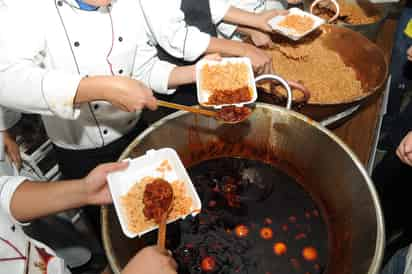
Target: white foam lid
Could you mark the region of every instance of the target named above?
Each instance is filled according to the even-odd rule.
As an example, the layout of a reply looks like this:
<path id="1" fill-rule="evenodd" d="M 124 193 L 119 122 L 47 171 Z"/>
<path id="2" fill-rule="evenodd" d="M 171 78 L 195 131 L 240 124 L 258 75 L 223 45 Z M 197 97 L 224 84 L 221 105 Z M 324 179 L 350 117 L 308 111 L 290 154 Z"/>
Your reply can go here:
<path id="1" fill-rule="evenodd" d="M 230 57 L 228 58 L 224 58 L 220 61 L 209 60 L 203 59 L 196 64 L 196 74 L 197 96 L 199 104 L 205 107 L 212 107 L 216 109 L 219 109 L 223 107 L 230 106 L 242 107 L 242 106 L 256 102 L 258 96 L 256 88 L 252 66 L 250 59 L 246 57 Z M 245 64 L 248 68 L 248 85 L 250 88 L 252 93 L 252 97 L 250 101 L 242 102 L 231 104 L 224 104 L 216 105 L 208 103 L 209 97 L 212 93 L 210 91 L 203 89 L 201 85 L 202 79 L 202 75 L 201 71 L 204 66 L 208 64 L 209 65 L 225 65 L 229 63 L 241 63 Z"/>
<path id="2" fill-rule="evenodd" d="M 135 184 L 140 182 L 145 177 L 162 178 L 169 182 L 172 182 L 178 180 L 184 182 L 187 195 L 192 198 L 191 215 L 194 216 L 200 212 L 201 208 L 201 202 L 193 184 L 176 151 L 170 148 L 164 148 L 157 150 L 148 150 L 145 155 L 134 159 L 128 159 L 125 161 L 129 161 L 129 166 L 124 170 L 111 173 L 107 176 L 109 188 L 112 196 L 114 205 L 122 230 L 127 237 L 132 238 L 142 235 L 158 228 L 158 224 L 138 233 L 133 232 L 128 229 L 127 220 L 121 202 L 121 197 L 127 194 L 127 193 Z M 157 170 L 159 167 L 166 159 L 171 167 L 170 171 L 166 170 L 162 172 Z M 168 220 L 168 224 L 179 219 L 183 219 L 190 214 L 186 214 L 172 220 Z"/>
<path id="3" fill-rule="evenodd" d="M 297 8 L 292 8 L 288 10 L 290 14 L 284 15 L 280 15 L 273 18 L 268 22 L 270 26 L 271 26 L 273 30 L 295 41 L 296 41 L 307 35 L 312 32 L 318 28 L 326 22 L 325 20 L 308 12 L 302 11 L 301 9 Z M 310 17 L 314 22 L 313 27 L 309 30 L 303 33 L 298 33 L 293 29 L 284 27 L 279 25 L 284 19 L 285 18 L 290 15 L 293 15 L 306 16 Z"/>

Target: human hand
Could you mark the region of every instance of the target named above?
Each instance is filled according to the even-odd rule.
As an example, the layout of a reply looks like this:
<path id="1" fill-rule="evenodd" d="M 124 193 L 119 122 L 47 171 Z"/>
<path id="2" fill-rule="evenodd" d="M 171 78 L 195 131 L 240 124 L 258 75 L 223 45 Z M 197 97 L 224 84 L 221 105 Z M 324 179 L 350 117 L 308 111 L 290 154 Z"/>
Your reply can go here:
<path id="1" fill-rule="evenodd" d="M 123 270 L 121 274 L 134 274 L 138 273 L 151 274 L 177 274 L 177 264 L 174 260 L 166 250 L 161 250 L 156 246 L 151 246 L 143 249 L 134 256 Z"/>
<path id="2" fill-rule="evenodd" d="M 303 2 L 303 0 L 287 0 L 287 3 L 291 5 L 295 5 L 299 4 Z"/>
<path id="3" fill-rule="evenodd" d="M 412 46 L 410 46 L 407 51 L 407 57 L 409 61 L 412 61 Z"/>
<path id="4" fill-rule="evenodd" d="M 271 74 L 273 73 L 272 60 L 271 56 L 265 52 L 265 51 L 248 44 L 244 44 L 245 48 L 245 51 L 244 56 L 249 57 L 251 60 L 254 71 L 259 75 L 260 74 Z"/>
<path id="5" fill-rule="evenodd" d="M 250 37 L 254 45 L 258 47 L 264 47 L 268 48 L 272 47 L 274 43 L 273 43 L 271 38 L 269 34 L 263 32 L 257 31 L 251 31 L 250 33 Z"/>
<path id="6" fill-rule="evenodd" d="M 119 171 L 124 169 L 128 166 L 128 162 L 117 162 L 113 163 L 103 164 L 98 166 L 89 173 L 83 180 L 85 186 L 86 202 L 87 205 L 101 205 L 108 204 L 112 202 L 112 197 L 111 197 L 107 182 L 107 175 L 112 172 Z"/>
<path id="7" fill-rule="evenodd" d="M 268 22 L 273 18 L 277 16 L 283 15 L 287 15 L 289 11 L 285 10 L 279 10 L 273 9 L 275 10 L 270 10 L 264 11 L 260 13 L 256 14 L 256 27 L 262 31 L 267 32 L 272 32 L 273 30 L 271 26 L 270 26 Z"/>
<path id="8" fill-rule="evenodd" d="M 117 107 L 124 111 L 133 112 L 137 110 L 140 110 L 146 107 L 152 110 L 156 110 L 157 106 L 156 99 L 154 96 L 152 91 L 141 82 L 128 77 L 114 76 L 116 77 L 111 77 L 108 83 L 110 85 L 110 89 L 104 93 L 104 99 L 108 101 Z"/>
<path id="9" fill-rule="evenodd" d="M 399 145 L 396 152 L 397 156 L 399 157 L 402 162 L 410 166 L 412 166 L 412 131 L 410 131 L 403 139 Z"/>
<path id="10" fill-rule="evenodd" d="M 22 161 L 21 158 L 19 147 L 16 142 L 14 137 L 10 135 L 7 131 L 3 131 L 4 143 L 5 151 L 8 156 L 10 159 L 15 165 L 18 170 L 21 168 Z"/>

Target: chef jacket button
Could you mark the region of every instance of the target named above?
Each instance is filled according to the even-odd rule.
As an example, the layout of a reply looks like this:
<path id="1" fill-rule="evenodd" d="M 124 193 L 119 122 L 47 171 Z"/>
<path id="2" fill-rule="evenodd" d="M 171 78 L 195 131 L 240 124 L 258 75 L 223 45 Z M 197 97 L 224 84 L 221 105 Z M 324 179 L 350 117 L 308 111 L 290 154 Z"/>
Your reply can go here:
<path id="1" fill-rule="evenodd" d="M 63 7 L 63 1 L 57 1 L 57 5 L 61 7 L 62 5 Z"/>
<path id="2" fill-rule="evenodd" d="M 94 110 L 97 110 L 99 108 L 99 104 L 94 104 Z"/>
<path id="3" fill-rule="evenodd" d="M 121 69 L 117 72 L 120 74 L 124 73 L 123 72 L 123 70 Z"/>
<path id="4" fill-rule="evenodd" d="M 12 225 L 11 229 L 14 233 L 16 229 L 15 225 Z"/>
<path id="5" fill-rule="evenodd" d="M 120 36 L 119 35 L 118 41 L 121 42 L 123 41 L 123 38 Z"/>
<path id="6" fill-rule="evenodd" d="M 127 124 L 130 125 L 132 124 L 134 120 L 132 119 L 128 121 Z"/>
<path id="7" fill-rule="evenodd" d="M 107 135 L 108 134 L 108 130 L 106 129 L 104 129 L 103 132 L 104 135 Z"/>
<path id="8" fill-rule="evenodd" d="M 74 41 L 74 46 L 77 47 L 81 46 L 80 45 L 80 44 L 77 40 L 75 43 Z"/>

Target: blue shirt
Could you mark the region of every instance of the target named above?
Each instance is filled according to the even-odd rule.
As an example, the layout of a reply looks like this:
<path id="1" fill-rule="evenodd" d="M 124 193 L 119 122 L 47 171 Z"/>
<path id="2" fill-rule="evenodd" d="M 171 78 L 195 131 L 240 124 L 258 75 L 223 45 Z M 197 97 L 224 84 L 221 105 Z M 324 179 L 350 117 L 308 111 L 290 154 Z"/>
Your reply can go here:
<path id="1" fill-rule="evenodd" d="M 98 7 L 90 5 L 85 3 L 81 0 L 76 0 L 77 4 L 78 2 L 79 7 L 81 10 L 90 11 L 94 11 L 98 9 Z"/>

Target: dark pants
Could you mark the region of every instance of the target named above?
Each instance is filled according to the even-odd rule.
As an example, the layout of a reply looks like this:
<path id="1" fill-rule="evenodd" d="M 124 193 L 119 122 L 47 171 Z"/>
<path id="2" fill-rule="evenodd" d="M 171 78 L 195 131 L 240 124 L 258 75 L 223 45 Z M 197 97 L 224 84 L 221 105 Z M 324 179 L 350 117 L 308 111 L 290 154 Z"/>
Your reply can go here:
<path id="1" fill-rule="evenodd" d="M 412 192 L 412 167 L 409 166 L 402 163 L 396 155 L 394 150 L 388 151 L 383 160 L 378 164 L 373 173 L 372 177 L 380 198 L 381 203 L 385 219 L 386 230 L 388 238 L 398 229 L 403 228 L 407 234 L 411 234 L 412 231 L 411 220 L 408 208 L 410 208 L 410 195 Z"/>
<path id="2" fill-rule="evenodd" d="M 409 249 L 409 247 L 400 250 L 394 255 L 382 270 L 379 274 L 404 274 L 406 265 L 406 259 Z"/>
<path id="3" fill-rule="evenodd" d="M 392 119 L 396 117 L 400 110 L 402 96 L 408 85 L 409 85 L 412 78 L 412 64 L 407 59 L 407 50 L 412 44 L 412 39 L 405 34 L 404 31 L 410 19 L 412 19 L 412 7 L 405 7 L 402 12 L 401 17 L 400 17 L 395 35 L 394 48 L 393 46 L 390 67 L 390 72 L 392 76 L 389 97 L 387 114 L 387 118 L 389 117 Z"/>
<path id="4" fill-rule="evenodd" d="M 136 136 L 146 128 L 144 123 L 141 119 L 135 128 L 130 132 L 121 138 L 101 148 L 81 150 L 72 150 L 61 148 L 57 146 L 54 146 L 60 170 L 64 179 L 77 179 L 85 177 L 87 174 L 99 164 L 117 161 L 120 155 L 125 149 L 136 137 Z"/>
<path id="5" fill-rule="evenodd" d="M 386 228 L 388 236 L 394 231 L 400 228 L 406 228 L 408 233 L 412 233 L 411 219 L 406 214 L 405 209 L 409 208 L 410 198 L 410 193 L 412 193 L 412 167 L 402 163 L 396 154 L 396 150 L 401 141 L 412 128 L 412 100 L 394 122 L 391 130 L 388 135 L 388 139 L 389 149 L 381 162 L 376 167 L 373 172 L 372 177 L 380 197 L 386 223 Z"/>

